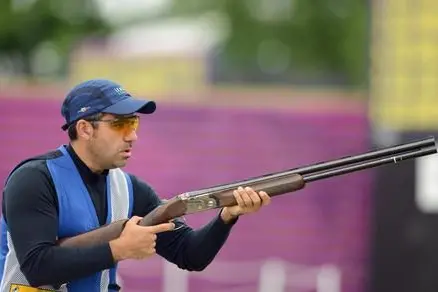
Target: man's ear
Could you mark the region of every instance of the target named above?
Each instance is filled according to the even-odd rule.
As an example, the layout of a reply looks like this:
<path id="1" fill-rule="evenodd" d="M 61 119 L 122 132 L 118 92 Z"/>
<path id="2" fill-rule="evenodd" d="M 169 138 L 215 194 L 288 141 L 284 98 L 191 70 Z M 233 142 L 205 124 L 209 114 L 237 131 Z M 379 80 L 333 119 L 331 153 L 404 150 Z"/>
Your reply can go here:
<path id="1" fill-rule="evenodd" d="M 79 120 L 77 123 L 76 127 L 78 135 L 79 136 L 86 140 L 89 140 L 92 136 L 93 129 L 92 125 L 88 122 L 84 120 Z"/>

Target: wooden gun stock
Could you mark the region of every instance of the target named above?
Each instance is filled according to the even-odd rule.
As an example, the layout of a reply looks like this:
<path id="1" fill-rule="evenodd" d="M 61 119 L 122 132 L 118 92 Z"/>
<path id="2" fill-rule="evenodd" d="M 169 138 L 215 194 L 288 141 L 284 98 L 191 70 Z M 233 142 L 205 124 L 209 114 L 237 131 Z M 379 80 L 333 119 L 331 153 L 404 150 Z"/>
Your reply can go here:
<path id="1" fill-rule="evenodd" d="M 240 186 L 248 186 L 253 188 L 256 192 L 265 191 L 272 197 L 296 191 L 305 187 L 306 183 L 341 175 L 386 164 L 395 163 L 406 160 L 437 153 L 434 137 L 421 140 L 381 149 L 354 156 L 350 156 L 334 160 L 265 175 L 249 179 L 190 192 L 184 193 L 174 197 L 156 208 L 140 220 L 139 225 L 150 226 L 164 223 L 185 215 L 212 209 L 216 209 L 237 204 L 234 198 L 233 191 Z M 74 237 L 59 240 L 59 246 L 89 246 L 108 242 L 119 237 L 127 220 L 118 221 Z"/>
<path id="2" fill-rule="evenodd" d="M 233 194 L 233 190 L 225 190 L 219 191 L 213 194 L 209 198 L 203 197 L 199 197 L 195 200 L 188 202 L 184 199 L 184 194 L 175 197 L 169 200 L 165 203 L 157 207 L 140 220 L 139 225 L 144 226 L 150 226 L 168 222 L 174 219 L 187 214 L 205 210 L 204 205 L 209 203 L 204 200 L 215 200 L 215 208 L 220 207 L 231 206 L 237 204 Z M 76 247 L 83 246 L 88 246 L 106 243 L 119 237 L 127 220 L 117 221 L 80 235 L 63 239 L 59 241 L 59 246 L 72 246 Z M 305 184 L 303 179 L 299 174 L 295 174 L 270 181 L 259 182 L 246 185 L 252 187 L 256 191 L 266 191 L 271 197 L 282 194 L 298 190 L 304 187 Z"/>

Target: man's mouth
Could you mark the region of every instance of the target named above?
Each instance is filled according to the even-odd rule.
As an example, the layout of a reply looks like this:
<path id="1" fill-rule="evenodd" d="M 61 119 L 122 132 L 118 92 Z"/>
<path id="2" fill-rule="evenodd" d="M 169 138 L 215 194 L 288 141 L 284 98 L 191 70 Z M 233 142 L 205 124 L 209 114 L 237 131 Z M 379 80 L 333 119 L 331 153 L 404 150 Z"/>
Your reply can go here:
<path id="1" fill-rule="evenodd" d="M 126 149 L 122 151 L 121 152 L 127 156 L 131 156 L 132 152 L 132 149 L 128 148 L 130 149 Z"/>

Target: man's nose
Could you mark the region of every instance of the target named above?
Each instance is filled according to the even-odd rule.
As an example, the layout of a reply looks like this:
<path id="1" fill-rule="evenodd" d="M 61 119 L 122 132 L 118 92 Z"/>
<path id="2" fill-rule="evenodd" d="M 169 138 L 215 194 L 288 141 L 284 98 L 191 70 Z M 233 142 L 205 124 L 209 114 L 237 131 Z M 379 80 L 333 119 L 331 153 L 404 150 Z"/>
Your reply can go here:
<path id="1" fill-rule="evenodd" d="M 131 132 L 130 130 L 126 136 L 125 135 L 125 140 L 129 142 L 133 142 L 137 140 L 138 138 L 137 133 L 136 135 L 136 130 L 131 130 Z"/>

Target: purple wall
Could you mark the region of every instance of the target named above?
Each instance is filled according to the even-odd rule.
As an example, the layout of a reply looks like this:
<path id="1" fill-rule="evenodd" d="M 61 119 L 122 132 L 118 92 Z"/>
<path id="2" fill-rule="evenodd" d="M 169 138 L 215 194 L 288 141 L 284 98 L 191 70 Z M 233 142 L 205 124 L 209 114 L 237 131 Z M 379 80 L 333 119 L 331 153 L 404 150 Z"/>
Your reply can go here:
<path id="1" fill-rule="evenodd" d="M 361 152 L 368 149 L 368 132 L 365 112 L 355 113 L 334 112 L 330 113 L 302 113 L 290 110 L 278 111 L 266 109 L 223 109 L 174 107 L 167 105 L 159 106 L 156 114 L 144 118 L 139 133 L 140 138 L 134 150 L 133 158 L 127 168 L 154 186 L 159 195 L 168 198 L 181 192 L 210 186 Z M 304 190 L 274 199 L 272 204 L 259 214 L 242 218 L 236 226 L 229 240 L 213 264 L 202 273 L 189 275 L 189 291 L 259 291 L 260 267 L 264 261 L 274 258 L 284 260 L 286 265 L 287 289 L 277 291 L 338 291 L 334 289 L 317 290 L 312 272 L 303 267 L 316 267 L 326 264 L 334 265 L 341 271 L 342 287 L 339 291 L 362 292 L 368 256 L 367 252 L 370 184 L 369 171 L 349 175 L 312 183 Z M 59 112 L 60 102 L 52 100 L 15 100 L 0 99 L 0 128 L 4 147 L 1 153 L 0 178 L 3 182 L 9 170 L 21 159 L 56 147 L 67 140 L 60 128 L 62 122 Z M 163 291 L 163 262 L 158 257 L 144 262 L 126 262 L 121 265 L 120 277 L 124 280 L 126 291 Z M 188 223 L 196 227 L 206 222 L 213 216 L 213 211 L 186 217 Z M 185 274 L 178 273 L 170 277 L 176 281 Z M 184 291 L 179 283 L 177 288 L 168 288 L 174 292 Z"/>

